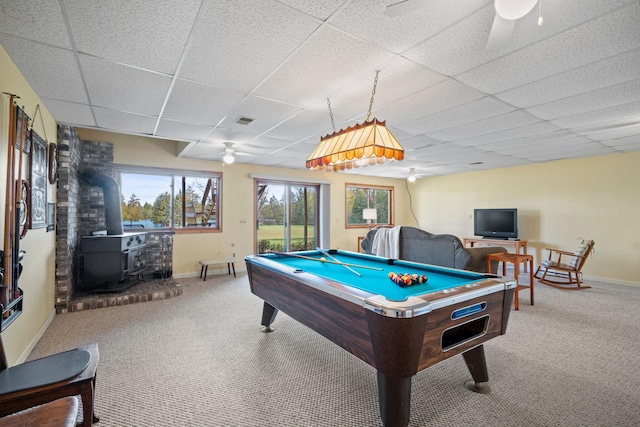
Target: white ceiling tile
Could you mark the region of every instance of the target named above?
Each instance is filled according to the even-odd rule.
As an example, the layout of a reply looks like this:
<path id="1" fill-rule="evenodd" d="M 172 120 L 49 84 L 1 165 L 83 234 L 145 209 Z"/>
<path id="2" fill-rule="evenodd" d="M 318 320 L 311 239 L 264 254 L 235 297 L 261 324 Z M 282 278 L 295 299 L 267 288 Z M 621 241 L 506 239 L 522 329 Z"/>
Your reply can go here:
<path id="1" fill-rule="evenodd" d="M 615 150 L 601 145 L 602 144 L 594 143 L 592 145 L 580 147 L 573 149 L 564 151 L 564 150 L 551 151 L 544 153 L 540 153 L 536 155 L 524 156 L 523 157 L 529 160 L 538 162 L 558 160 L 572 158 L 586 157 L 597 156 L 615 153 Z"/>
<path id="2" fill-rule="evenodd" d="M 288 139 L 292 141 L 297 141 L 308 137 L 311 135 L 315 135 L 318 142 L 320 141 L 320 137 L 334 132 L 328 110 L 321 110 L 317 108 L 313 109 L 307 109 L 302 111 L 276 127 L 268 131 L 264 136 Z M 345 122 L 345 118 L 334 117 L 336 125 L 336 131 L 342 129 Z"/>
<path id="3" fill-rule="evenodd" d="M 377 112 L 383 107 L 411 95 L 424 88 L 430 87 L 444 81 L 446 77 L 399 56 L 392 59 L 379 68 L 378 80 L 375 91 L 372 112 L 372 116 L 376 116 Z M 367 114 L 375 79 L 375 73 L 367 72 L 344 86 L 332 92 L 329 96 L 334 113 L 351 118 L 359 118 L 361 122 Z"/>
<path id="4" fill-rule="evenodd" d="M 640 101 L 636 101 L 627 104 L 617 105 L 610 107 L 561 118 L 550 121 L 556 126 L 569 129 L 599 123 L 604 123 L 621 119 L 627 119 L 631 120 L 640 117 Z"/>
<path id="5" fill-rule="evenodd" d="M 617 149 L 628 149 L 629 151 L 633 150 L 640 149 L 640 135 L 635 135 L 631 136 L 618 139 L 603 141 L 599 142 L 603 144 Z"/>
<path id="6" fill-rule="evenodd" d="M 191 142 L 198 141 L 206 137 L 211 131 L 213 127 L 207 126 L 202 126 L 167 120 L 160 120 L 155 135 L 156 136 L 162 137 L 178 141 L 184 141 Z"/>
<path id="7" fill-rule="evenodd" d="M 401 53 L 413 46 L 416 40 L 424 40 L 441 31 L 472 13 L 485 6 L 491 0 L 430 0 L 426 6 L 400 16 L 390 17 L 384 13 L 388 5 L 398 1 L 380 0 L 355 0 L 348 3 L 344 10 L 329 22 L 334 25 L 363 39 L 368 40 L 395 53 Z"/>
<path id="8" fill-rule="evenodd" d="M 477 147 L 486 150 L 499 151 L 507 149 L 514 149 L 516 152 L 523 147 L 539 144 L 543 142 L 554 141 L 558 141 L 566 139 L 576 138 L 575 134 L 567 130 L 557 130 L 544 133 L 538 133 L 527 136 L 514 137 L 510 139 L 498 140 L 496 142 L 492 142 L 477 145 Z M 465 141 L 458 141 L 455 143 L 462 145 Z M 585 137 L 584 141 L 588 141 Z"/>
<path id="9" fill-rule="evenodd" d="M 63 49 L 49 46 L 0 34 L 0 41 L 14 63 L 22 73 L 33 89 L 39 96 L 79 103 L 89 103 L 85 92 L 81 75 L 78 69 L 73 52 Z"/>
<path id="10" fill-rule="evenodd" d="M 501 131 L 476 136 L 466 139 L 456 140 L 456 144 L 480 147 L 485 148 L 485 145 L 489 146 L 497 142 L 504 141 L 509 141 L 522 138 L 546 134 L 560 130 L 560 129 L 546 122 L 539 122 L 529 125 L 527 125 Z"/>
<path id="11" fill-rule="evenodd" d="M 90 106 L 86 104 L 72 103 L 70 102 L 47 98 L 42 98 L 44 105 L 58 123 L 63 123 L 75 126 L 82 126 L 95 127 L 96 125 Z"/>
<path id="12" fill-rule="evenodd" d="M 250 0 L 210 1 L 202 16 L 202 20 L 193 36 L 193 41 L 182 68 L 181 77 L 217 86 L 240 91 L 249 92 L 264 79 L 307 38 L 319 26 L 321 22 L 272 0 L 264 0 L 258 3 Z M 303 78 L 300 74 L 295 78 Z"/>
<path id="13" fill-rule="evenodd" d="M 525 109 L 530 113 L 545 120 L 551 120 L 593 111 L 624 104 L 636 102 L 640 99 L 640 79 L 623 83 L 555 101 Z"/>
<path id="14" fill-rule="evenodd" d="M 613 140 L 623 138 L 640 134 L 640 118 L 631 121 L 613 122 L 608 125 L 593 126 L 581 128 L 571 129 L 576 133 L 587 136 L 590 139 L 597 141 Z"/>
<path id="15" fill-rule="evenodd" d="M 80 52 L 121 63 L 169 74 L 174 73 L 184 49 L 201 4 L 201 0 L 164 0 L 160 2 L 151 2 L 143 0 L 65 0 L 72 31 Z"/>
<path id="16" fill-rule="evenodd" d="M 596 147 L 601 145 L 584 137 L 575 137 L 556 140 L 539 141 L 526 144 L 522 143 L 516 146 L 497 150 L 494 151 L 499 154 L 531 159 L 536 155 L 543 153 L 570 153 L 584 147 Z"/>
<path id="17" fill-rule="evenodd" d="M 324 21 L 332 15 L 338 7 L 345 3 L 344 0 L 279 0 L 279 2 L 304 13 L 312 16 L 320 20 Z"/>
<path id="18" fill-rule="evenodd" d="M 240 92 L 227 90 L 193 82 L 177 79 L 173 87 L 162 117 L 172 120 L 199 125 L 212 126 L 217 125 L 242 99 L 246 95 Z M 211 102 L 212 98 L 216 100 L 216 103 Z"/>
<path id="19" fill-rule="evenodd" d="M 255 134 L 261 134 L 279 125 L 292 117 L 302 110 L 299 107 L 254 96 L 249 96 L 228 113 L 227 116 L 220 126 L 224 128 L 242 131 L 250 131 Z M 241 117 L 252 118 L 254 120 L 247 125 L 239 124 L 235 122 Z"/>
<path id="20" fill-rule="evenodd" d="M 472 102 L 485 96 L 483 93 L 471 87 L 452 79 L 448 79 L 435 85 L 419 91 L 398 101 L 385 106 L 376 111 L 376 116 L 394 126 L 398 123 L 408 122 L 418 119 Z"/>
<path id="21" fill-rule="evenodd" d="M 640 61 L 640 48 L 631 51 L 550 77 L 546 79 L 539 80 L 512 90 L 497 94 L 496 97 L 507 102 L 520 107 L 529 107 L 572 96 L 640 78 L 640 68 L 636 66 Z"/>
<path id="22" fill-rule="evenodd" d="M 97 106 L 139 114 L 159 116 L 171 81 L 169 76 L 130 67 L 86 55 L 81 55 L 80 59 L 91 99 L 91 103 Z"/>
<path id="23" fill-rule="evenodd" d="M 428 133 L 431 137 L 442 140 L 454 141 L 492 133 L 503 130 L 517 128 L 539 122 L 538 119 L 523 111 L 514 111 L 502 115 L 493 117 L 434 132 Z"/>
<path id="24" fill-rule="evenodd" d="M 146 134 L 150 136 L 153 132 L 156 124 L 157 118 L 153 117 L 127 113 L 106 109 L 107 108 L 94 107 L 94 110 L 98 127 L 109 130 L 116 130 L 120 132 L 129 133 Z"/>
<path id="25" fill-rule="evenodd" d="M 551 37 L 457 76 L 459 80 L 488 93 L 493 94 L 504 91 L 584 65 L 640 47 L 640 2 L 636 2 L 631 5 L 578 26 L 558 35 Z M 519 72 L 507 72 L 515 69 Z"/>
<path id="26" fill-rule="evenodd" d="M 344 86 L 348 83 L 362 76 L 362 69 L 374 69 L 392 58 L 392 54 L 341 32 L 328 27 L 323 27 L 312 35 L 302 46 L 255 91 L 256 95 L 262 96 L 301 106 L 307 106 L 325 98 L 325 94 L 330 93 Z"/>
<path id="27" fill-rule="evenodd" d="M 417 133 L 431 133 L 443 129 L 449 128 L 503 114 L 514 110 L 515 108 L 492 97 L 484 97 L 484 98 L 438 113 L 407 122 L 400 123 L 405 130 Z"/>
<path id="28" fill-rule="evenodd" d="M 28 1 L 18 0 L 3 0 L 0 4 L 0 32 L 26 39 L 32 40 L 67 49 L 73 49 L 70 41 L 63 18 L 59 3 L 48 0 L 32 0 Z M 0 42 L 2 42 L 2 35 L 0 35 Z"/>

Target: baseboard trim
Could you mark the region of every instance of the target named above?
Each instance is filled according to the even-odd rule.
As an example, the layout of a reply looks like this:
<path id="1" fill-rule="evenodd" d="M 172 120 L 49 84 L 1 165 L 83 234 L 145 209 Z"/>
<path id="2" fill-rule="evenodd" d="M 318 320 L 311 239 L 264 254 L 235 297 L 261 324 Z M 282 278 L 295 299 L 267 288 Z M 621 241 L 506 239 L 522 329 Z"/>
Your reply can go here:
<path id="1" fill-rule="evenodd" d="M 627 281 L 610 278 L 605 278 L 593 276 L 589 276 L 585 275 L 583 277 L 585 280 L 598 282 L 614 284 L 621 285 L 637 287 L 640 287 L 640 282 L 631 281 Z"/>
<path id="2" fill-rule="evenodd" d="M 30 342 L 18 359 L 16 364 L 20 364 L 25 362 L 30 354 L 44 334 L 53 320 L 56 314 L 55 308 L 53 309 L 48 317 L 42 326 Z"/>

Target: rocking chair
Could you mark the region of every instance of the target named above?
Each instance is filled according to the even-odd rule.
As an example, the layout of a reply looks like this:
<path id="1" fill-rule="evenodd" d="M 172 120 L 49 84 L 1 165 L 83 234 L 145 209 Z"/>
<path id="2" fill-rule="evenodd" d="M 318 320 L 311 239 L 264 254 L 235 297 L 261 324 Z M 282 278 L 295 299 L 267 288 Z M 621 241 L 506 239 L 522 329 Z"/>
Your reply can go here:
<path id="1" fill-rule="evenodd" d="M 574 290 L 591 288 L 588 286 L 582 286 L 583 280 L 581 270 L 587 258 L 593 250 L 594 244 L 594 240 L 586 240 L 580 239 L 580 244 L 578 248 L 575 252 L 568 252 L 555 249 L 546 248 L 549 252 L 549 257 L 538 266 L 534 276 L 542 283 L 560 289 Z"/>

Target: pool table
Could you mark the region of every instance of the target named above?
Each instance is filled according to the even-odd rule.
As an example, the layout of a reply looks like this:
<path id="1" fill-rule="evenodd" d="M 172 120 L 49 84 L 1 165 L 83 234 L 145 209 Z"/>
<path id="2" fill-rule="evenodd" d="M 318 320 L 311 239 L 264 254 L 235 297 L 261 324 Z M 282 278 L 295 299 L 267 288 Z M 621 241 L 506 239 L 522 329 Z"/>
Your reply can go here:
<path id="1" fill-rule="evenodd" d="M 516 284 L 514 280 L 500 278 L 490 275 L 374 256 L 340 250 L 312 251 L 250 255 L 245 258 L 251 291 L 263 300 L 262 330 L 269 333 L 279 309 L 377 369 L 380 416 L 385 427 L 408 426 L 410 416 L 411 378 L 418 372 L 452 356 L 462 353 L 473 379 L 466 387 L 479 392 L 487 392 L 488 375 L 483 343 L 505 333 Z M 402 287 L 388 277 L 390 272 L 427 275 L 426 283 Z"/>

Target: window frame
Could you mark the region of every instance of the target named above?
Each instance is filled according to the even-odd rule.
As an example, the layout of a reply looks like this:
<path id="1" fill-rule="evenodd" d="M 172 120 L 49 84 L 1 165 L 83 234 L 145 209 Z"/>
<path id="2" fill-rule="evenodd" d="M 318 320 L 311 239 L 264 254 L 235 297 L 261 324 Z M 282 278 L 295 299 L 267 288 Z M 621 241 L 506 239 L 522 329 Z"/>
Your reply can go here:
<path id="1" fill-rule="evenodd" d="M 154 175 L 167 177 L 171 180 L 170 201 L 171 210 L 169 215 L 170 225 L 166 227 L 160 227 L 152 229 L 152 231 L 164 231 L 168 230 L 173 231 L 177 234 L 208 233 L 213 233 L 222 232 L 222 192 L 223 172 L 211 171 L 180 169 L 114 164 L 114 174 L 120 187 L 122 187 L 122 174 Z M 217 192 L 215 198 L 215 208 L 214 210 L 217 221 L 215 226 L 193 226 L 185 225 L 185 217 L 184 213 L 181 218 L 183 226 L 175 227 L 174 219 L 175 220 L 174 208 L 176 201 L 176 194 L 182 191 L 186 179 L 197 178 L 212 179 L 217 182 Z M 185 201 L 183 197 L 181 204 L 182 213 L 185 212 Z"/>
<path id="2" fill-rule="evenodd" d="M 391 186 L 364 184 L 351 183 L 345 183 L 345 229 L 353 229 L 368 228 L 376 226 L 393 226 L 394 198 L 394 193 L 395 187 Z M 388 221 L 384 222 L 376 221 L 375 223 L 367 224 L 366 221 L 363 223 L 349 223 L 349 216 L 350 210 L 349 201 L 349 192 L 354 189 L 365 190 L 369 192 L 381 190 L 388 192 Z M 374 201 L 374 205 L 371 207 L 371 194 L 367 194 L 367 207 L 379 209 L 375 205 L 375 198 Z M 381 218 L 379 214 L 377 218 Z"/>

